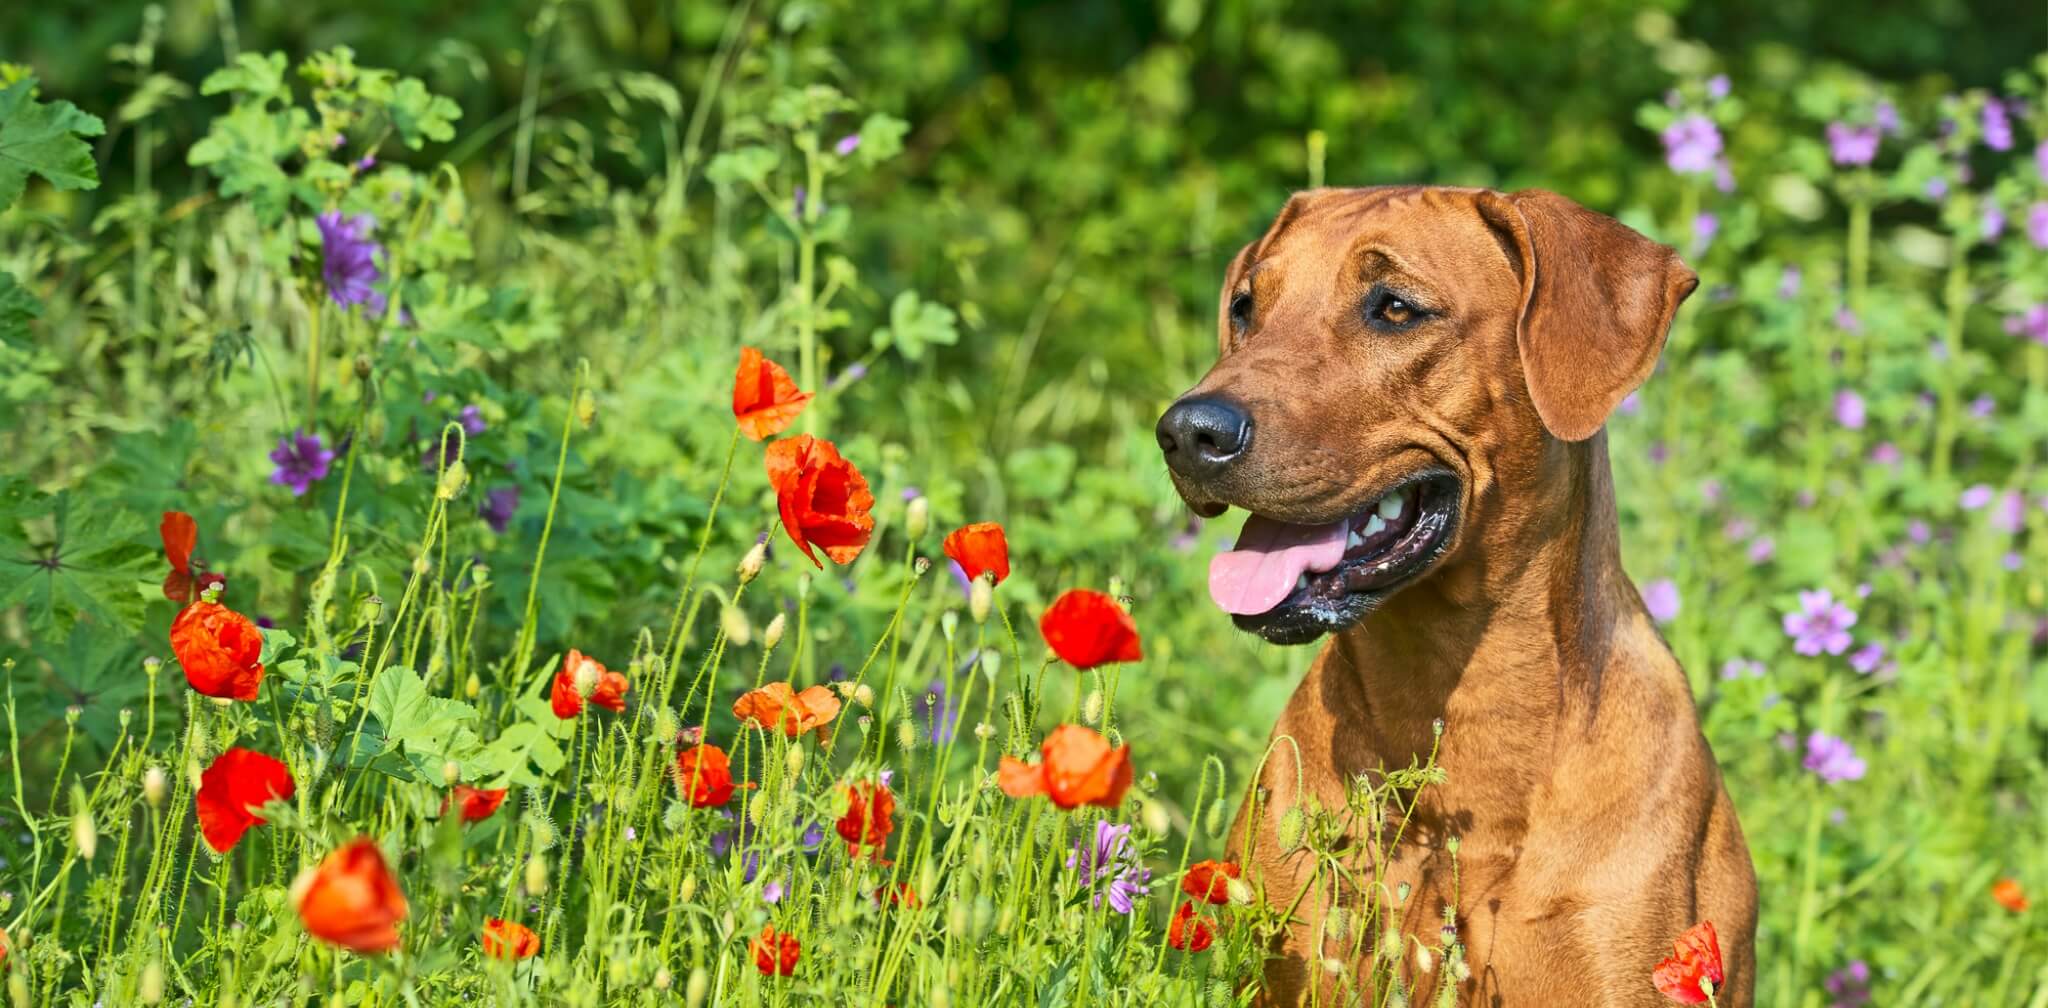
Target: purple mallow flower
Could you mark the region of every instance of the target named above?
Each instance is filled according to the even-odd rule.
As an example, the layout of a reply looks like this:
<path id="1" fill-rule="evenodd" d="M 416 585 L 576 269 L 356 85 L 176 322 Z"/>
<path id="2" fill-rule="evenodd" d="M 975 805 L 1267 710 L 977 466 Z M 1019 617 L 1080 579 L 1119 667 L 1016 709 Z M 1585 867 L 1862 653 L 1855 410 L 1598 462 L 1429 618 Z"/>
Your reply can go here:
<path id="1" fill-rule="evenodd" d="M 2006 490 L 1998 495 L 1992 504 L 1989 514 L 1989 522 L 1994 529 L 2005 534 L 2016 534 L 2025 527 L 2025 498 L 2018 490 Z"/>
<path id="2" fill-rule="evenodd" d="M 1865 761 L 1856 755 L 1850 744 L 1845 740 L 1816 730 L 1807 737 L 1803 766 L 1828 783 L 1861 780 L 1868 769 Z"/>
<path id="3" fill-rule="evenodd" d="M 1104 897 L 1117 913 L 1130 914 L 1138 899 L 1148 896 L 1150 871 L 1138 864 L 1129 842 L 1131 825 L 1099 821 L 1096 826 L 1092 842 L 1086 837 L 1076 839 L 1074 853 L 1066 860 L 1066 866 L 1079 872 L 1084 885 L 1093 886 L 1099 879 L 1109 879 L 1105 891 L 1095 894 L 1094 905 L 1100 907 Z"/>
<path id="4" fill-rule="evenodd" d="M 2007 317 L 2004 322 L 2004 328 L 2007 333 L 2023 337 L 2048 346 L 2048 303 L 2036 303 L 2018 314 Z"/>
<path id="5" fill-rule="evenodd" d="M 366 306 L 372 314 L 382 314 L 387 299 L 372 286 L 383 278 L 377 260 L 384 248 L 368 236 L 375 225 L 375 218 L 365 213 L 346 218 L 338 211 L 331 211 L 317 216 L 316 222 L 321 235 L 323 256 L 322 275 L 331 299 L 339 306 L 345 308 L 360 304 Z"/>
<path id="6" fill-rule="evenodd" d="M 1726 74 L 1716 74 L 1706 82 L 1706 93 L 1709 99 L 1717 102 L 1728 97 L 1731 90 L 1730 80 Z"/>
<path id="7" fill-rule="evenodd" d="M 1885 650 L 1883 643 L 1873 641 L 1849 654 L 1848 660 L 1852 668 L 1860 674 L 1867 675 L 1877 670 L 1883 662 Z"/>
<path id="8" fill-rule="evenodd" d="M 1958 503 L 1961 509 L 1968 511 L 1973 511 L 1983 508 L 1991 502 L 1995 494 L 1995 490 L 1987 484 L 1975 484 L 1965 489 L 1959 496 Z"/>
<path id="9" fill-rule="evenodd" d="M 1681 608 L 1680 595 L 1676 584 L 1671 579 L 1660 579 L 1646 584 L 1640 589 L 1643 602 L 1653 620 L 1660 625 L 1667 624 L 1676 618 Z"/>
<path id="10" fill-rule="evenodd" d="M 312 484 L 326 477 L 336 453 L 325 448 L 320 434 L 306 434 L 301 430 L 296 430 L 290 435 L 281 437 L 276 448 L 268 456 L 276 467 L 271 476 L 270 483 L 289 487 L 294 496 L 302 496 Z"/>
<path id="11" fill-rule="evenodd" d="M 1775 539 L 1767 534 L 1756 538 L 1749 543 L 1746 552 L 1746 557 L 1752 565 L 1759 565 L 1770 561 L 1775 554 Z"/>
<path id="12" fill-rule="evenodd" d="M 1802 269 L 1796 265 L 1788 265 L 1783 268 L 1777 290 L 1777 294 L 1781 299 L 1790 300 L 1798 296 L 1802 285 L 1803 275 Z"/>
<path id="13" fill-rule="evenodd" d="M 1902 460 L 1902 452 L 1893 442 L 1887 441 L 1874 446 L 1869 455 L 1869 460 L 1874 464 L 1889 466 L 1897 466 Z"/>
<path id="14" fill-rule="evenodd" d="M 2006 221 L 2005 213 L 1997 204 L 1987 201 L 1983 207 L 1981 219 L 1982 240 L 1988 243 L 1995 241 L 2002 235 Z"/>
<path id="15" fill-rule="evenodd" d="M 2048 202 L 2036 202 L 2029 207 L 2026 226 L 2028 239 L 2037 248 L 2048 249 Z"/>
<path id="16" fill-rule="evenodd" d="M 1782 624 L 1785 633 L 1794 640 L 1794 651 L 1800 655 L 1815 656 L 1822 654 L 1841 655 L 1850 645 L 1853 639 L 1848 631 L 1857 622 L 1857 614 L 1843 603 L 1835 601 L 1831 593 L 1824 589 L 1798 592 L 1799 610 L 1783 615 Z"/>
<path id="17" fill-rule="evenodd" d="M 1870 1000 L 1870 970 L 1866 963 L 1861 959 L 1849 962 L 1845 967 L 1830 974 L 1825 981 L 1825 987 L 1831 999 L 1829 1008 L 1865 1008 Z"/>
<path id="18" fill-rule="evenodd" d="M 1993 98 L 1988 100 L 1981 111 L 1980 122 L 1984 141 L 1987 147 L 1995 151 L 2008 151 L 2013 145 L 2013 133 L 2008 111 L 2003 102 Z"/>
<path id="19" fill-rule="evenodd" d="M 1693 223 L 1693 253 L 1696 255 L 1704 251 L 1711 243 L 1718 231 L 1719 221 L 1715 214 L 1703 211 L 1697 214 Z"/>
<path id="20" fill-rule="evenodd" d="M 1827 125 L 1825 132 L 1831 158 L 1836 165 L 1846 167 L 1867 166 L 1874 160 L 1879 146 L 1880 132 L 1876 126 L 1854 125 L 1842 122 L 1832 122 Z"/>
<path id="21" fill-rule="evenodd" d="M 861 137 L 857 132 L 843 137 L 834 144 L 835 153 L 842 157 L 851 155 L 860 147 Z"/>
<path id="22" fill-rule="evenodd" d="M 1720 677 L 1724 680 L 1735 680 L 1741 678 L 1762 678 L 1765 674 L 1765 668 L 1761 662 L 1739 658 L 1729 658 L 1720 668 Z"/>
<path id="23" fill-rule="evenodd" d="M 477 512 L 495 532 L 501 534 L 508 530 L 516 512 L 520 496 L 519 488 L 515 485 L 493 487 L 486 492 Z"/>
<path id="24" fill-rule="evenodd" d="M 1873 106 L 1873 122 L 1882 132 L 1895 134 L 1900 131 L 1901 125 L 1896 107 L 1890 100 L 1880 100 Z"/>
<path id="25" fill-rule="evenodd" d="M 1723 142 L 1719 130 L 1711 120 L 1702 115 L 1692 115 L 1680 119 L 1664 129 L 1660 135 L 1666 154 L 1667 163 L 1672 170 L 1682 173 L 1703 173 L 1713 171 L 1717 156 L 1722 152 Z"/>
<path id="26" fill-rule="evenodd" d="M 1836 420 L 1842 427 L 1853 430 L 1860 430 L 1865 426 L 1867 418 L 1866 404 L 1862 396 L 1853 390 L 1844 389 L 1837 392 L 1834 401 L 1834 415 Z"/>
<path id="27" fill-rule="evenodd" d="M 474 404 L 470 404 L 463 407 L 458 416 L 458 420 L 466 433 L 473 436 L 484 433 L 487 429 L 487 424 L 481 416 L 480 407 Z"/>

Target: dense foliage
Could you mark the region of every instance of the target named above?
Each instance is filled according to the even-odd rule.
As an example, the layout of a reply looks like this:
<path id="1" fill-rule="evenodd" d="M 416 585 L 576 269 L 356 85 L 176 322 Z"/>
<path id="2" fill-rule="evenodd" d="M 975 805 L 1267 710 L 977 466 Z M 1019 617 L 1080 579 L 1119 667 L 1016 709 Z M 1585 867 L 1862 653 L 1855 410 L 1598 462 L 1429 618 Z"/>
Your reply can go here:
<path id="1" fill-rule="evenodd" d="M 1160 408 L 1207 366 L 1221 266 L 1297 186 L 1416 180 L 1558 189 L 1679 247 L 1703 277 L 1650 384 L 1610 424 L 1630 568 L 1691 678 L 1763 880 L 1760 1004 L 2048 1005 L 2048 926 L 2027 898 L 2048 888 L 2048 476 L 2048 57 L 1996 17 L 1929 25 L 1880 13 L 1811 33 L 1798 4 L 1661 13 L 1608 3 L 1293 13 L 1274 3 L 645 5 L 605 0 L 442 9 L 387 2 L 326 17 L 306 5 L 112 5 L 90 19 L 17 5 L 1 19 L 0 184 L 0 646 L 10 740 L 0 759 L 0 964 L 17 1004 L 495 999 L 496 1003 L 1235 1003 L 1280 912 L 1249 884 L 1206 904 L 1183 872 L 1223 853 L 1229 813 L 1305 657 L 1238 636 L 1202 596 L 1204 557 L 1230 530 L 1190 521 L 1168 489 L 1150 430 Z M 873 491 L 871 541 L 844 559 L 774 479 L 773 446 L 805 433 L 830 438 Z M 1004 794 L 1000 757 L 1053 759 L 1056 723 L 1130 743 L 1133 785 L 1112 808 Z M 1144 657 L 1081 671 L 1048 657 L 1038 618 L 1074 586 L 1126 598 Z M 766 351 L 812 399 L 766 449 L 727 412 L 743 345 Z M 319 864 L 378 893 L 365 834 L 410 904 L 396 956 L 354 956 L 389 936 L 330 927 L 391 905 L 339 903 Z M 1451 933 L 1442 947 L 1381 954 L 1367 1004 L 1449 993 L 1463 953 Z M 286 798 L 244 835 L 210 834 L 204 777 L 237 750 L 283 763 L 236 779 L 240 798 Z M 945 530 L 999 519 L 1014 570 L 982 602 L 939 548 Z M 735 702 L 777 682 L 825 690 L 838 716 L 797 735 L 745 726 Z M 1437 771 L 1426 754 L 1360 786 L 1353 811 L 1387 827 Z M 487 919 L 531 927 L 538 955 L 509 965 L 484 955 Z M 703 743 L 730 753 L 733 794 L 702 795 Z M 1360 948 L 1408 911 L 1393 897 L 1348 926 Z M 252 656 L 269 670 L 253 701 L 204 699 L 187 682 L 235 697 Z M 630 683 L 615 713 L 598 673 L 577 681 L 586 654 Z M 471 826 L 465 787 L 509 792 Z M 891 790 L 895 828 L 872 843 L 878 787 Z M 1332 824 L 1295 822 L 1293 843 L 1337 843 Z M 786 537 L 813 526 L 821 568 Z M 731 573 L 762 542 L 758 577 Z"/>

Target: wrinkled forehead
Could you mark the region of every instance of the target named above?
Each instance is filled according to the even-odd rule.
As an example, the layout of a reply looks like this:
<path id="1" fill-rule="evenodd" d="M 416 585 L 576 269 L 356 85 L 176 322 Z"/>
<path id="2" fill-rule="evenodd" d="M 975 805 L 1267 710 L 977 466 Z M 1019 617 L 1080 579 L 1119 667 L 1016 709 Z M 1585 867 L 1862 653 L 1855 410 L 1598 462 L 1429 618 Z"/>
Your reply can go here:
<path id="1" fill-rule="evenodd" d="M 1385 187 L 1381 188 L 1321 190 L 1295 196 L 1231 278 L 1242 286 L 1247 280 L 1263 294 L 1268 281 L 1281 281 L 1289 290 L 1323 287 L 1345 272 L 1370 267 L 1400 270 L 1425 281 L 1484 266 L 1508 267 L 1507 256 L 1484 223 L 1475 204 L 1477 190 L 1436 187 Z"/>

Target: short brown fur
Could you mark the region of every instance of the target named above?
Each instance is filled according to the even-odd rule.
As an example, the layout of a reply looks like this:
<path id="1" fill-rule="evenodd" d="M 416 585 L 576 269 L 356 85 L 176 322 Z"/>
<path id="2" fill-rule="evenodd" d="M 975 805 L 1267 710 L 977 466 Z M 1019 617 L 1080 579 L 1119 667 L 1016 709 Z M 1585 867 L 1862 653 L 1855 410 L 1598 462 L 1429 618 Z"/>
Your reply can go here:
<path id="1" fill-rule="evenodd" d="M 1270 230 L 1233 260 L 1219 307 L 1222 358 L 1189 395 L 1226 395 L 1250 410 L 1256 429 L 1243 459 L 1215 478 L 1174 480 L 1200 514 L 1235 506 L 1285 521 L 1323 523 L 1354 512 L 1425 467 L 1449 468 L 1462 484 L 1459 528 L 1438 565 L 1326 642 L 1274 728 L 1277 744 L 1230 836 L 1250 878 L 1272 904 L 1289 904 L 1310 876 L 1307 854 L 1277 849 L 1277 816 L 1312 794 L 1326 809 L 1342 807 L 1350 775 L 1406 766 L 1430 752 L 1434 721 L 1447 725 L 1437 758 L 1448 779 L 1423 791 L 1408 830 L 1383 870 L 1389 887 L 1410 886 L 1404 929 L 1434 947 L 1442 909 L 1453 896 L 1448 838 L 1460 839 L 1456 917 L 1472 970 L 1458 1003 L 1496 1008 L 1665 1005 L 1649 976 L 1676 936 L 1701 919 L 1716 925 L 1728 971 L 1718 1003 L 1728 1008 L 1752 1005 L 1757 885 L 1741 829 L 1698 721 L 1687 681 L 1623 570 L 1603 421 L 1650 372 L 1676 310 L 1697 281 L 1671 250 L 1553 193 L 1430 188 L 1307 191 L 1291 200 Z M 1310 948 L 1330 904 L 1327 881 L 1308 894 L 1268 970 L 1262 1005 L 1336 1004 L 1345 983 L 1319 964 L 1341 946 Z M 1434 317 L 1408 333 L 1368 330 L 1356 309 L 1367 288 L 1392 277 L 1421 298 Z M 1237 292 L 1251 293 L 1252 323 L 1238 332 L 1227 308 Z"/>

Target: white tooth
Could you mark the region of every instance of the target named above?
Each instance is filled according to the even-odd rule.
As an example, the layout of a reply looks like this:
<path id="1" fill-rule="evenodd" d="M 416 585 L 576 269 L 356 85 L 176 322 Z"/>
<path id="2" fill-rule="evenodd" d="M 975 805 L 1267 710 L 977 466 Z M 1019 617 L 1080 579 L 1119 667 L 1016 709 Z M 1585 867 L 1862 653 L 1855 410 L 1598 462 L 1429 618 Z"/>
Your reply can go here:
<path id="1" fill-rule="evenodd" d="M 1377 513 L 1368 520 L 1364 535 L 1368 537 L 1376 535 L 1388 527 L 1388 522 Z"/>
<path id="2" fill-rule="evenodd" d="M 1347 548 L 1362 546 L 1365 542 L 1365 538 L 1360 532 L 1353 530 L 1347 534 Z"/>
<path id="3" fill-rule="evenodd" d="M 1404 507 L 1404 500 L 1401 494 L 1395 493 L 1384 497 L 1379 501 L 1377 509 L 1377 516 L 1390 521 L 1396 519 L 1402 514 Z"/>

